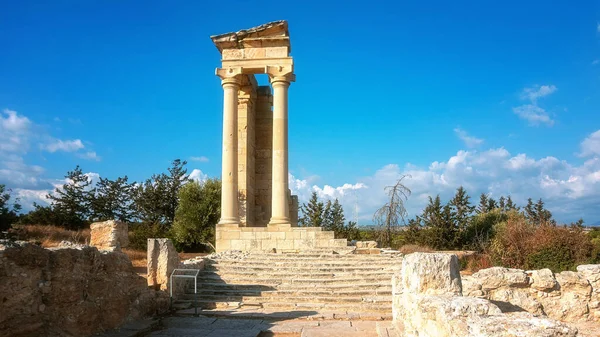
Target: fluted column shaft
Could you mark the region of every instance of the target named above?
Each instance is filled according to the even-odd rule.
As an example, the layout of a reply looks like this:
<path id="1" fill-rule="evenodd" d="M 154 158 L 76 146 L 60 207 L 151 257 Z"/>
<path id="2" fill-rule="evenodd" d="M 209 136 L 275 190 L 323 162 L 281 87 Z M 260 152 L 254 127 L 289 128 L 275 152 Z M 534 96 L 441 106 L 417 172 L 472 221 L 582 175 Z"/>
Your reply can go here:
<path id="1" fill-rule="evenodd" d="M 290 224 L 289 213 L 288 197 L 287 195 L 289 186 L 288 177 L 288 90 L 290 83 L 289 77 L 284 76 L 276 76 L 271 78 L 273 90 L 273 133 L 272 156 L 272 215 L 269 224 Z"/>
<path id="2" fill-rule="evenodd" d="M 238 146 L 238 92 L 240 88 L 240 80 L 236 77 L 226 78 L 222 79 L 222 85 L 224 92 L 223 119 L 223 137 L 222 160 L 222 183 L 221 206 L 221 218 L 219 224 L 239 224 L 238 203 L 238 158 L 237 154 Z"/>

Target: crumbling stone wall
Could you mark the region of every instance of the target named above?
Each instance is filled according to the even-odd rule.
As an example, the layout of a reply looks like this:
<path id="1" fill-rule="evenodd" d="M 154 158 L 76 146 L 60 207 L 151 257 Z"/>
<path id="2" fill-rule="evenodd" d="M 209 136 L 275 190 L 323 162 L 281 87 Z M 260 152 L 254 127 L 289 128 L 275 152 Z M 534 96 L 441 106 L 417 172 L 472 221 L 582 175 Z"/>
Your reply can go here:
<path id="1" fill-rule="evenodd" d="M 144 278 L 136 274 L 127 255 L 120 252 L 100 252 L 96 247 L 47 249 L 28 243 L 11 243 L 3 240 L 0 244 L 0 337 L 35 336 L 87 336 L 97 332 L 118 327 L 125 322 L 167 311 L 169 304 L 168 296 L 163 292 L 154 291 L 149 289 Z"/>
<path id="2" fill-rule="evenodd" d="M 567 271 L 555 274 L 549 269 L 528 271 L 498 267 L 484 269 L 470 276 L 463 277 L 464 292 L 466 296 L 478 297 L 490 300 L 497 304 L 503 311 L 525 311 L 535 314 L 543 314 L 555 319 L 572 322 L 581 321 L 600 321 L 600 265 L 582 265 L 577 267 L 577 272 Z"/>
<path id="3" fill-rule="evenodd" d="M 437 253 L 414 253 L 404 257 L 401 271 L 393 276 L 393 319 L 398 330 L 404 332 L 405 337 L 484 337 L 527 336 L 532 337 L 577 336 L 577 330 L 552 319 L 537 317 L 525 312 L 507 314 L 502 312 L 498 306 L 487 300 L 462 296 L 462 285 L 457 255 Z"/>

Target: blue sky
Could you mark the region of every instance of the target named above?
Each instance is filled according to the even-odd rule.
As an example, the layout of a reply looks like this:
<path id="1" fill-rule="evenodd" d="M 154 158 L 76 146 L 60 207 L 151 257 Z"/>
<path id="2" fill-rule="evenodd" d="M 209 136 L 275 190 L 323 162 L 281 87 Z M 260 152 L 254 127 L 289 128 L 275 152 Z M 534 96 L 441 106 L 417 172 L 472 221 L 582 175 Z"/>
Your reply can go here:
<path id="1" fill-rule="evenodd" d="M 583 217 L 590 224 L 600 219 L 600 1 L 555 4 L 544 1 L 506 1 L 495 4 L 472 1 L 387 2 L 261 1 L 206 2 L 202 1 L 4 1 L 0 7 L 0 183 L 8 184 L 26 203 L 38 200 L 78 163 L 88 173 L 113 178 L 124 175 L 139 181 L 165 169 L 173 158 L 187 159 L 196 176 L 220 176 L 221 149 L 222 89 L 213 69 L 219 65 L 221 57 L 208 36 L 252 27 L 272 20 L 288 19 L 297 81 L 290 86 L 290 154 L 291 188 L 304 200 L 314 189 L 323 197 L 340 197 L 350 218 L 357 203 L 360 221 L 368 224 L 376 207 L 384 202 L 383 187 L 393 183 L 401 174 L 412 174 L 406 184 L 414 190 L 408 205 L 412 216 L 420 210 L 427 195 L 441 194 L 446 200 L 459 185 L 465 185 L 475 200 L 482 191 L 496 197 L 509 194 L 522 203 L 527 197 L 544 198 L 559 220 L 570 221 Z"/>

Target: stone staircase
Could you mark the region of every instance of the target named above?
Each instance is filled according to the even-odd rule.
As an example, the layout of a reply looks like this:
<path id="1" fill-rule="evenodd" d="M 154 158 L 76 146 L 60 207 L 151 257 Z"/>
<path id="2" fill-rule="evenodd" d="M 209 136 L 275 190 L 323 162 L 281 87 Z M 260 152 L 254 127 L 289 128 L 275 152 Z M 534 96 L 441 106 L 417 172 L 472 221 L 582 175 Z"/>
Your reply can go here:
<path id="1" fill-rule="evenodd" d="M 224 257 L 207 260 L 205 270 L 201 271 L 198 277 L 198 294 L 196 298 L 193 294 L 193 285 L 186 288 L 186 294 L 179 297 L 178 304 L 195 303 L 202 309 L 228 309 L 235 310 L 252 308 L 283 312 L 329 312 L 338 313 L 338 317 L 352 317 L 352 313 L 375 318 L 390 318 L 392 310 L 391 293 L 391 277 L 401 266 L 401 258 L 396 255 L 333 254 L 331 250 L 322 249 L 293 254 L 281 254 L 253 253 L 235 258 Z"/>

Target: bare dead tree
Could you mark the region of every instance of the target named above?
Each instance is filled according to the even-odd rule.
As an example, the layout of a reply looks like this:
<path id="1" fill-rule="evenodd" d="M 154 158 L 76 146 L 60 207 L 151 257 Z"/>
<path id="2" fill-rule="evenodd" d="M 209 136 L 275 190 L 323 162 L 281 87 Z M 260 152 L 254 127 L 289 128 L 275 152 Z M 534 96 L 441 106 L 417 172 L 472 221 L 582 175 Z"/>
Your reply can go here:
<path id="1" fill-rule="evenodd" d="M 374 222 L 382 228 L 380 232 L 381 242 L 386 244 L 389 248 L 391 246 L 392 234 L 393 230 L 400 226 L 400 222 L 405 223 L 407 212 L 404 204 L 405 202 L 411 194 L 411 190 L 403 184 L 403 180 L 411 175 L 402 175 L 395 185 L 391 186 L 386 186 L 384 189 L 390 198 L 388 203 L 387 203 L 376 211 L 373 218 Z"/>

